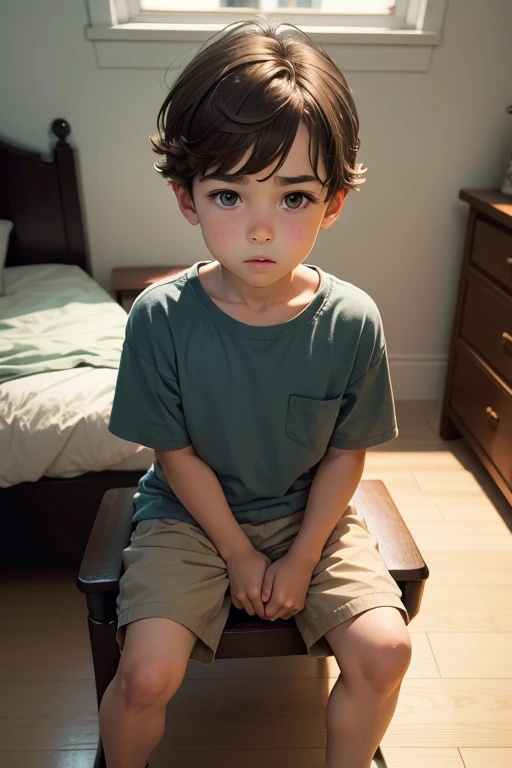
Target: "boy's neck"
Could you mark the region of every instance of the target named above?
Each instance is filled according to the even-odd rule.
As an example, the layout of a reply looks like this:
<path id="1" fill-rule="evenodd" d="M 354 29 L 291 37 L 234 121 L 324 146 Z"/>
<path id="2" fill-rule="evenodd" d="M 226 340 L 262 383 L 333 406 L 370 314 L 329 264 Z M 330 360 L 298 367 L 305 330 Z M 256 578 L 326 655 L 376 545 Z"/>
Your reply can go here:
<path id="1" fill-rule="evenodd" d="M 212 299 L 228 304 L 236 305 L 260 315 L 279 307 L 292 306 L 298 307 L 307 305 L 312 299 L 319 287 L 319 277 L 317 272 L 301 264 L 289 273 L 273 284 L 261 287 L 248 285 L 218 262 L 215 261 L 200 268 L 199 276 L 203 286 Z"/>

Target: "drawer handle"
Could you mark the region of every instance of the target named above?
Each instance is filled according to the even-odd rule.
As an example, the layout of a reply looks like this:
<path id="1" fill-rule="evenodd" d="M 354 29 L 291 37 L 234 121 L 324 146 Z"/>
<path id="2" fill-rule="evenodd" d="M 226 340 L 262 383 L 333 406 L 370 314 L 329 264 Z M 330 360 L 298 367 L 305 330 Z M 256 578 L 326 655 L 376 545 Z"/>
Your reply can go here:
<path id="1" fill-rule="evenodd" d="M 512 257 L 507 257 L 506 260 L 507 264 L 511 266 L 512 266 Z"/>
<path id="2" fill-rule="evenodd" d="M 497 429 L 499 422 L 499 417 L 495 411 L 489 406 L 487 406 L 485 410 L 488 415 L 489 419 L 488 420 L 490 426 L 496 429 Z"/>
<path id="3" fill-rule="evenodd" d="M 512 335 L 507 332 L 503 332 L 501 338 L 501 342 L 506 352 L 512 355 Z"/>

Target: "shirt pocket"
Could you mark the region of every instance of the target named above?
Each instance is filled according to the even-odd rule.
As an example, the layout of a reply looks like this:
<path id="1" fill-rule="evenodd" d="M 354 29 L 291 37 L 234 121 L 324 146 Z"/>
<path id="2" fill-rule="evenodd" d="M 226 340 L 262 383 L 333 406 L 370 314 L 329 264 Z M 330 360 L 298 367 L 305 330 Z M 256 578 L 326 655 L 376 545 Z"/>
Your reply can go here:
<path id="1" fill-rule="evenodd" d="M 341 404 L 342 396 L 328 400 L 316 400 L 292 395 L 289 400 L 285 429 L 287 436 L 312 452 L 322 446 L 331 436 Z"/>

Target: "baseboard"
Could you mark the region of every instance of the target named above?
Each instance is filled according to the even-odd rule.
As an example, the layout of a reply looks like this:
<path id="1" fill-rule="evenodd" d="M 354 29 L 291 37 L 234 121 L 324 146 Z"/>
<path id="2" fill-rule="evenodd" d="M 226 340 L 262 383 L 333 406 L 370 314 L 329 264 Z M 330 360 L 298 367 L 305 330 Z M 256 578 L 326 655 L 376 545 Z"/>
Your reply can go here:
<path id="1" fill-rule="evenodd" d="M 430 355 L 396 354 L 389 356 L 389 363 L 394 396 L 395 400 L 438 400 L 443 398 L 448 357 L 444 355 Z"/>

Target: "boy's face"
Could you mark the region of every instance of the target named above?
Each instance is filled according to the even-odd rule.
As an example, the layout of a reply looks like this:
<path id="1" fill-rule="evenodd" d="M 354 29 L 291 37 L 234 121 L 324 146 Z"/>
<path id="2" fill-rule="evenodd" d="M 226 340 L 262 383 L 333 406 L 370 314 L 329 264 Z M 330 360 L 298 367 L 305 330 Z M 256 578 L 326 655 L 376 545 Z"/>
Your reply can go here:
<path id="1" fill-rule="evenodd" d="M 172 182 L 181 211 L 191 224 L 200 224 L 205 242 L 214 259 L 244 282 L 254 286 L 268 286 L 288 274 L 307 258 L 314 245 L 320 228 L 328 229 L 339 216 L 346 194 L 346 190 L 339 191 L 329 203 L 325 202 L 327 188 L 315 179 L 298 183 L 279 181 L 283 177 L 313 176 L 309 155 L 309 130 L 301 123 L 287 158 L 277 174 L 262 182 L 256 180 L 266 178 L 277 162 L 255 175 L 226 180 L 193 178 L 193 203 L 185 187 Z M 258 257 L 266 257 L 274 262 L 259 266 L 249 261 Z M 325 163 L 320 156 L 318 171 L 321 178 L 325 178 Z M 248 153 L 230 173 L 235 173 L 246 161 Z M 213 167 L 207 173 L 215 172 Z"/>

